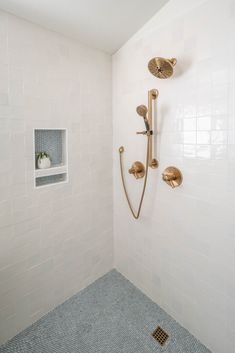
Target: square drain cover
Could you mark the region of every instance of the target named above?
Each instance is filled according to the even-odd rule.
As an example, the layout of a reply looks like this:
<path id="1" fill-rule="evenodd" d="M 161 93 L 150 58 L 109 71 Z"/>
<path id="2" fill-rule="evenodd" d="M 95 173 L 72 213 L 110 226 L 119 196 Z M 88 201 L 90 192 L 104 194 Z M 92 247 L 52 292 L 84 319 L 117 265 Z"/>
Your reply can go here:
<path id="1" fill-rule="evenodd" d="M 154 332 L 153 331 L 152 335 L 158 343 L 162 346 L 165 344 L 169 336 L 159 325 Z"/>

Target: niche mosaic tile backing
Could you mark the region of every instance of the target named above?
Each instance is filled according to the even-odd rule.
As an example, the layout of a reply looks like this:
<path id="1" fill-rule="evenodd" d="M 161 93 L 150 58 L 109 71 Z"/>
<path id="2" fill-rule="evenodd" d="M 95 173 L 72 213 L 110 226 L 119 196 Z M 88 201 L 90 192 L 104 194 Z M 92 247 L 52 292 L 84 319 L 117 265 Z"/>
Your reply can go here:
<path id="1" fill-rule="evenodd" d="M 48 153 L 50 155 L 52 163 L 52 166 L 62 164 L 64 161 L 64 154 L 63 150 L 64 142 L 64 130 L 46 130 L 40 129 L 42 130 L 35 130 L 35 153 L 39 152 L 44 151 Z"/>

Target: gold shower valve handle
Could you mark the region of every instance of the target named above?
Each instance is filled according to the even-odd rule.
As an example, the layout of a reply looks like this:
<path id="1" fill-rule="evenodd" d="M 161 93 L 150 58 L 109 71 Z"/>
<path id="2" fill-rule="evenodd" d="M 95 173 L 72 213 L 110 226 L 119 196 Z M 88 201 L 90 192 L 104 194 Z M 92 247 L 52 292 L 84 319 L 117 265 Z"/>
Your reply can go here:
<path id="1" fill-rule="evenodd" d="M 162 179 L 169 185 L 173 188 L 180 186 L 182 183 L 182 179 L 183 179 L 181 171 L 178 168 L 171 166 L 167 168 L 166 168 L 162 174 Z"/>
<path id="2" fill-rule="evenodd" d="M 165 172 L 164 174 L 163 172 L 163 177 L 165 181 L 169 181 L 177 179 L 176 178 L 175 174 L 172 172 Z"/>
<path id="3" fill-rule="evenodd" d="M 132 165 L 133 166 L 129 169 L 129 173 L 134 175 L 136 179 L 143 178 L 145 175 L 145 169 L 144 165 L 140 162 L 139 161 L 135 161 Z"/>

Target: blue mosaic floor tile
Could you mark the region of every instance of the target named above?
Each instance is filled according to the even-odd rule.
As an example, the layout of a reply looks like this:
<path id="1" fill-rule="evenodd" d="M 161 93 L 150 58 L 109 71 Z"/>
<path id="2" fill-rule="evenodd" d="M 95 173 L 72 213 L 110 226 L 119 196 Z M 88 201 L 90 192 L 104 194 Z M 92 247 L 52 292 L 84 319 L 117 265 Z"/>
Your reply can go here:
<path id="1" fill-rule="evenodd" d="M 12 339 L 0 348 L 0 353 L 211 353 L 200 342 L 181 326 L 156 304 L 152 301 L 115 270 L 113 270 L 68 300 Z M 150 335 L 159 324 L 170 336 L 163 347 Z"/>

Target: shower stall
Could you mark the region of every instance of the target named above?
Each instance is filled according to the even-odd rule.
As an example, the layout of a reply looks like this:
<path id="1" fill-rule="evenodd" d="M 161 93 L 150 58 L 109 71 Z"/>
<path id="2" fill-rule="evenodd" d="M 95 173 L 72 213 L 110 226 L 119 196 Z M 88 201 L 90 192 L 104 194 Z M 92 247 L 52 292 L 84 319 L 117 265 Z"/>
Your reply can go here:
<path id="1" fill-rule="evenodd" d="M 234 186 L 235 164 L 235 42 L 235 6 L 233 0 L 138 0 L 115 1 L 71 0 L 0 0 L 0 285 L 0 353 L 233 353 L 235 345 L 235 190 Z"/>

